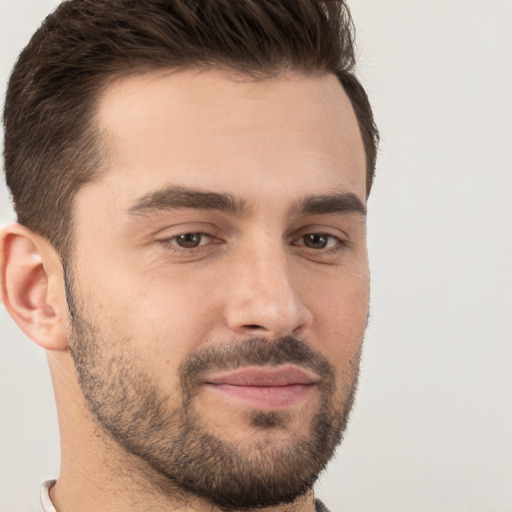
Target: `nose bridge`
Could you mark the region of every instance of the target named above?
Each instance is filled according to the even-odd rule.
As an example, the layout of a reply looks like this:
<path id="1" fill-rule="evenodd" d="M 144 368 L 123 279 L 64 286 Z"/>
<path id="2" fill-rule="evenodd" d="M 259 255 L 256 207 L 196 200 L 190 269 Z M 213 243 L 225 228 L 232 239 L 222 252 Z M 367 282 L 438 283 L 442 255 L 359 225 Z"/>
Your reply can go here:
<path id="1" fill-rule="evenodd" d="M 292 269 L 286 252 L 286 248 L 280 239 L 265 237 L 265 240 L 256 240 L 240 251 L 233 269 L 232 281 L 233 285 L 230 299 L 227 309 L 227 318 L 230 328 L 240 333 L 261 335 L 276 338 L 291 334 L 308 321 L 308 313 L 296 289 Z"/>

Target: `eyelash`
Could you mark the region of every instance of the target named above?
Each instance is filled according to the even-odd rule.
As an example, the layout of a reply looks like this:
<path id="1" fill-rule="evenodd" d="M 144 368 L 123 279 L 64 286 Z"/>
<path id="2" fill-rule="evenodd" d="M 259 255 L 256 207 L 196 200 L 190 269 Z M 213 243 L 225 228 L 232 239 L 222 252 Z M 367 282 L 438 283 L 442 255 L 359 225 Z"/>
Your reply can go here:
<path id="1" fill-rule="evenodd" d="M 205 245 L 209 245 L 201 243 L 198 246 L 189 248 L 181 247 L 172 241 L 174 241 L 181 237 L 190 236 L 188 235 L 195 236 L 205 237 L 214 240 L 213 236 L 207 233 L 201 232 L 189 232 L 185 233 L 182 233 L 166 239 L 160 241 L 160 243 L 170 250 L 177 253 L 184 254 L 190 254 L 198 250 Z"/>
<path id="2" fill-rule="evenodd" d="M 303 246 L 314 251 L 322 252 L 327 253 L 333 253 L 338 252 L 342 250 L 346 247 L 347 243 L 346 241 L 336 236 L 329 233 L 315 232 L 309 232 L 300 236 L 298 239 L 302 241 L 303 243 L 294 242 L 293 245 L 298 246 Z M 333 246 L 329 247 L 329 242 L 327 242 L 327 247 L 317 248 L 308 247 L 306 240 L 306 237 L 312 237 L 316 237 L 329 239 L 335 242 Z"/>
<path id="3" fill-rule="evenodd" d="M 348 242 L 332 234 L 320 232 L 310 232 L 302 234 L 302 235 L 290 244 L 293 246 L 303 247 L 317 253 L 331 254 L 340 252 L 347 248 Z M 178 254 L 192 254 L 201 250 L 202 247 L 213 244 L 210 242 L 200 243 L 198 246 L 186 248 L 187 247 L 181 247 L 175 242 L 178 238 L 188 236 L 198 236 L 212 240 L 215 240 L 214 236 L 203 232 L 190 232 L 179 234 L 164 240 L 160 240 L 160 242 L 166 249 Z M 334 241 L 334 246 L 328 247 L 329 241 L 327 243 L 327 247 L 321 248 L 316 248 L 308 247 L 306 240 L 305 242 L 307 236 L 315 236 L 329 239 L 330 241 Z M 223 241 L 219 241 L 213 245 L 220 245 Z M 302 243 L 297 242 L 302 240 Z"/>

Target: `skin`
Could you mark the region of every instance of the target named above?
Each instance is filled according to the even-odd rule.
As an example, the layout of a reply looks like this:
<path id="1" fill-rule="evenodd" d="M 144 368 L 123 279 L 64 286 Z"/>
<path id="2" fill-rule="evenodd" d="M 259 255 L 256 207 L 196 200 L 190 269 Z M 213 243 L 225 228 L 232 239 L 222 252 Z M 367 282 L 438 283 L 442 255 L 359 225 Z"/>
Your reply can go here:
<path id="1" fill-rule="evenodd" d="M 358 362 L 368 314 L 369 286 L 365 217 L 361 211 L 303 212 L 298 207 L 305 198 L 352 194 L 364 208 L 366 202 L 364 149 L 354 112 L 335 76 L 308 77 L 291 73 L 257 82 L 212 71 L 155 72 L 120 79 L 107 87 L 98 104 L 97 120 L 108 141 L 107 171 L 77 192 L 74 209 L 74 248 L 69 270 L 81 315 L 94 320 L 101 334 L 103 355 L 127 353 L 158 385 L 170 410 L 180 404 L 179 366 L 189 355 L 211 348 L 216 349 L 256 337 L 272 342 L 287 336 L 298 337 L 335 367 L 336 403 L 346 404 L 357 377 Z M 128 453 L 101 429 L 85 403 L 69 347 L 72 334 L 62 265 L 57 254 L 47 242 L 20 225 L 11 225 L 2 234 L 2 301 L 23 330 L 48 353 L 59 414 L 62 449 L 61 474 L 50 496 L 59 512 L 98 510 L 212 510 L 212 505 L 203 499 L 147 483 L 158 480 L 140 459 Z M 216 437 L 234 443 L 249 455 L 261 441 L 278 448 L 293 447 L 293 438 L 310 436 L 311 423 L 321 404 L 316 389 L 286 408 L 286 428 L 257 429 L 248 419 L 252 407 L 201 385 L 194 399 L 193 411 Z M 147 198 L 169 187 L 231 195 L 244 207 L 240 212 L 195 208 L 141 207 Z M 276 506 L 273 510 L 313 510 L 312 490 L 291 504 Z M 180 247 L 180 234 L 201 233 L 199 247 Z M 322 234 L 327 247 L 307 247 L 307 234 Z"/>

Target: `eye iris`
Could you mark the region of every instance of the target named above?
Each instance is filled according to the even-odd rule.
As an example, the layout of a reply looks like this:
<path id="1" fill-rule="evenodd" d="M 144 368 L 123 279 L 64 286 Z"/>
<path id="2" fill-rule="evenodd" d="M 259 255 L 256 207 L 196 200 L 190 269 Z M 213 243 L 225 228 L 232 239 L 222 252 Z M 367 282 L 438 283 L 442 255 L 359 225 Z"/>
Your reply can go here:
<path id="1" fill-rule="evenodd" d="M 308 248 L 321 249 L 325 248 L 327 246 L 329 237 L 327 235 L 317 234 L 309 234 L 304 236 L 304 243 Z"/>
<path id="2" fill-rule="evenodd" d="M 177 243 L 180 247 L 187 248 L 194 248 L 199 246 L 201 242 L 201 234 L 195 233 L 186 233 L 188 234 L 179 235 L 176 239 Z"/>

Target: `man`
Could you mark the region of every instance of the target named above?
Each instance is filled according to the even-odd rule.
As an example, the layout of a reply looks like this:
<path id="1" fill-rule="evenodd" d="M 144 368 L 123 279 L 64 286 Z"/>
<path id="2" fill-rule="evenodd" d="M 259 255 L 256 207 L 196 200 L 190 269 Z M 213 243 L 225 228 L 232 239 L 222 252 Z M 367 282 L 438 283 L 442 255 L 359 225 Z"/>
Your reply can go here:
<path id="1" fill-rule="evenodd" d="M 20 56 L 9 83 L 4 112 L 6 176 L 19 220 L 2 233 L 2 300 L 10 314 L 28 336 L 47 351 L 59 415 L 62 461 L 59 479 L 43 484 L 42 509 L 62 512 L 87 511 L 242 510 L 262 508 L 299 511 L 324 510 L 313 494 L 312 486 L 341 440 L 355 391 L 361 347 L 368 314 L 369 278 L 366 245 L 365 214 L 375 166 L 377 133 L 366 94 L 353 74 L 354 60 L 350 15 L 344 2 L 331 0 L 187 1 L 183 0 L 68 0 L 49 16 Z"/>

